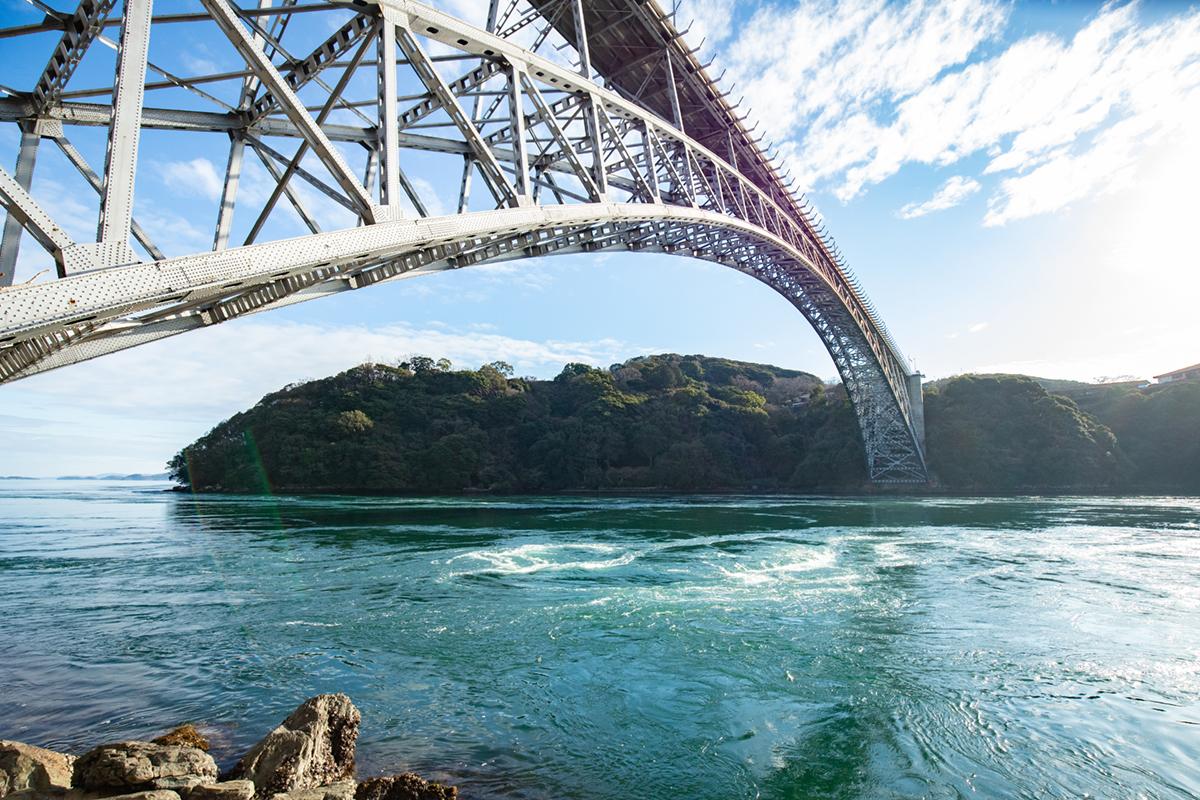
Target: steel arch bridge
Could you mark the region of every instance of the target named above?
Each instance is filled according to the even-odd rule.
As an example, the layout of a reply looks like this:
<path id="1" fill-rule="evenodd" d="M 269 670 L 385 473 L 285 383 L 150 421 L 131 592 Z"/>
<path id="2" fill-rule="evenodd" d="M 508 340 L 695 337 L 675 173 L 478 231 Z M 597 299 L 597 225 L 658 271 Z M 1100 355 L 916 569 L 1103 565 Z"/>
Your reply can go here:
<path id="1" fill-rule="evenodd" d="M 915 375 L 829 239 L 768 153 L 655 0 L 491 0 L 485 29 L 412 0 L 261 0 L 252 8 L 205 0 L 181 10 L 153 9 L 153 0 L 82 0 L 72 12 L 29 0 L 45 17 L 39 22 L 0 30 L 0 46 L 11 51 L 44 42 L 45 59 L 21 89 L 0 86 L 0 119 L 20 128 L 13 172 L 0 167 L 0 198 L 7 213 L 0 256 L 0 382 L 10 381 L 244 315 L 428 272 L 556 253 L 638 251 L 679 254 L 730 266 L 771 286 L 806 317 L 832 355 L 857 415 L 873 482 L 925 482 L 920 377 Z M 227 163 L 216 206 L 211 250 L 168 257 L 134 216 L 139 141 L 151 130 L 156 135 L 217 134 Z M 77 172 L 99 218 L 94 241 L 77 241 L 30 192 L 39 148 L 61 156 Z M 457 190 L 457 213 L 441 214 L 429 183 L 413 171 L 435 156 Z M 21 239 L 45 249 L 50 275 L 13 283 Z M 177 67 L 193 41 L 222 50 L 233 69 Z M 71 137 L 103 137 L 104 168 L 95 170 Z M 270 178 L 250 193 L 242 169 L 256 159 Z M 95 74 L 114 77 L 95 88 L 77 86 Z M 343 222 L 330 231 L 328 208 L 337 209 Z"/>

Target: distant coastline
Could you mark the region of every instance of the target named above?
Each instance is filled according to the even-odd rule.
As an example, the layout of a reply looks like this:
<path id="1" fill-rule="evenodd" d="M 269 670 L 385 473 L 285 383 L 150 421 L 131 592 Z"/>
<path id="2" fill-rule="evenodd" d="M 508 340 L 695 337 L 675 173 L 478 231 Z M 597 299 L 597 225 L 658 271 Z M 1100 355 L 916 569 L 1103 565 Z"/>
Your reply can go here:
<path id="1" fill-rule="evenodd" d="M 60 481 L 73 480 L 94 480 L 98 481 L 105 480 L 110 481 L 114 480 L 131 481 L 167 481 L 171 480 L 170 472 L 160 473 L 108 473 L 93 475 L 35 476 L 13 475 L 0 476 L 0 480 L 56 480 Z"/>

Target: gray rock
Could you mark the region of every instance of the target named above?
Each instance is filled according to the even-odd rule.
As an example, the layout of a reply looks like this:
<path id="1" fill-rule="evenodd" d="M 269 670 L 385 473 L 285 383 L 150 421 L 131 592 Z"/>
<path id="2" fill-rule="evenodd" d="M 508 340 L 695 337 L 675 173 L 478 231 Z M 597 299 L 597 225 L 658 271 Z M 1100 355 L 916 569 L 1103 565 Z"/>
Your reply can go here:
<path id="1" fill-rule="evenodd" d="M 217 777 L 216 763 L 211 756 L 198 748 L 156 744 L 148 742 L 128 741 L 102 745 L 81 756 L 75 761 L 73 785 L 78 788 L 95 790 L 122 789 L 131 792 L 145 792 L 153 790 L 186 790 L 196 785 L 214 783 Z"/>
<path id="2" fill-rule="evenodd" d="M 180 795 L 174 791 L 164 790 L 156 790 L 114 795 L 110 792 L 75 789 L 67 789 L 60 787 L 52 787 L 44 790 L 26 790 L 9 795 L 5 800 L 180 800 Z"/>
<path id="3" fill-rule="evenodd" d="M 353 780 L 343 780 L 326 785 L 309 789 L 295 790 L 291 792 L 274 795 L 270 800 L 353 800 L 357 783 Z"/>
<path id="4" fill-rule="evenodd" d="M 454 800 L 458 797 L 457 788 L 431 782 L 424 779 L 414 773 L 404 773 L 397 775 L 374 778 L 360 782 L 355 793 L 355 800 Z"/>
<path id="5" fill-rule="evenodd" d="M 361 715 L 345 694 L 327 694 L 309 699 L 247 753 L 224 778 L 250 780 L 256 785 L 256 798 L 266 800 L 278 794 L 326 786 L 354 776 L 355 748 Z"/>
<path id="6" fill-rule="evenodd" d="M 249 780 L 234 780 L 230 781 L 200 785 L 191 788 L 186 796 L 186 800 L 251 800 L 255 793 L 255 785 Z"/>
<path id="7" fill-rule="evenodd" d="M 55 786 L 69 788 L 72 783 L 72 773 L 75 757 L 69 755 L 14 741 L 0 740 L 0 798 L 17 791 L 32 790 L 45 790 Z"/>
<path id="8" fill-rule="evenodd" d="M 205 775 L 188 775 L 186 776 L 165 777 L 156 779 L 150 782 L 150 788 L 175 791 L 183 797 L 189 796 L 190 792 L 196 787 L 206 784 L 210 784 L 215 779 L 211 776 Z"/>

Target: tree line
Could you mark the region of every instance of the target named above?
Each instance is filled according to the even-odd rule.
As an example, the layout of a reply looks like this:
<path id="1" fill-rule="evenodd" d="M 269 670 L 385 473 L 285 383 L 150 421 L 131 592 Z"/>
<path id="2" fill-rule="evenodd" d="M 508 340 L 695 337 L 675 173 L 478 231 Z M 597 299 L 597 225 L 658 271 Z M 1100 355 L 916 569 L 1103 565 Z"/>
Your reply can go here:
<path id="1" fill-rule="evenodd" d="M 396 364 L 364 364 L 331 377 L 288 386 L 222 423 L 175 456 L 168 466 L 177 481 L 197 491 L 266 492 L 407 493 L 613 491 L 858 491 L 867 487 L 861 437 L 844 390 L 803 372 L 719 358 L 668 354 L 635 358 L 604 370 L 573 362 L 551 381 L 514 377 L 511 366 L 499 361 L 474 369 L 454 369 L 449 360 L 415 357 Z M 925 397 L 928 460 L 941 488 L 952 491 L 1200 491 L 1200 385 L 1103 392 L 1078 398 L 1049 392 L 1035 380 L 1019 376 L 962 376 L 930 386 Z"/>

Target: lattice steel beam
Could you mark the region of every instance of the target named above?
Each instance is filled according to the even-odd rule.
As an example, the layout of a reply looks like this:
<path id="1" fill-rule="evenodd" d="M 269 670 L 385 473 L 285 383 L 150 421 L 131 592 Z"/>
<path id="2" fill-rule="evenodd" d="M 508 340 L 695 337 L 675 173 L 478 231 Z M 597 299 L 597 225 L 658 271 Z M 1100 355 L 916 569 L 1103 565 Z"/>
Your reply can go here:
<path id="1" fill-rule="evenodd" d="M 438 101 L 462 134 L 497 200 L 511 207 L 520 205 L 520 198 L 504 175 L 496 159 L 473 122 L 464 111 L 452 89 L 440 75 L 408 27 L 400 25 L 396 31 L 397 44 L 404 53 L 419 78 Z"/>
<path id="2" fill-rule="evenodd" d="M 308 145 L 325 166 L 364 219 L 372 223 L 375 219 L 375 211 L 365 190 L 328 137 L 305 109 L 286 79 L 268 59 L 261 43 L 252 38 L 235 13 L 225 0 L 200 0 L 251 69 L 280 105 L 284 113 L 300 132 Z"/>
<path id="3" fill-rule="evenodd" d="M 103 29 L 106 18 L 115 4 L 115 0 L 81 0 L 73 15 L 64 21 L 63 34 L 37 82 L 33 91 L 34 102 L 38 108 L 44 108 L 58 99 L 90 45 Z"/>

